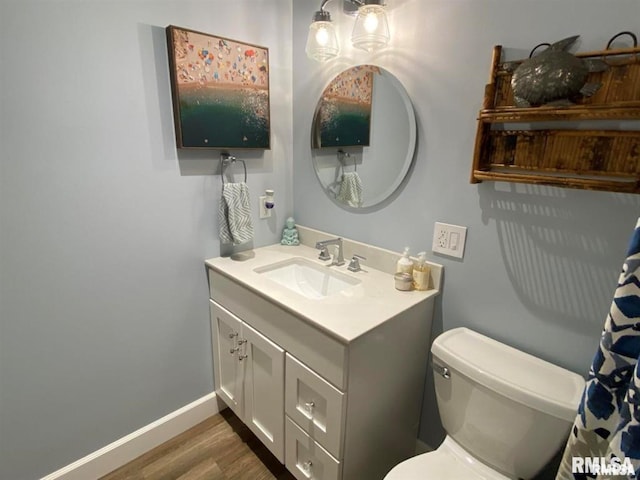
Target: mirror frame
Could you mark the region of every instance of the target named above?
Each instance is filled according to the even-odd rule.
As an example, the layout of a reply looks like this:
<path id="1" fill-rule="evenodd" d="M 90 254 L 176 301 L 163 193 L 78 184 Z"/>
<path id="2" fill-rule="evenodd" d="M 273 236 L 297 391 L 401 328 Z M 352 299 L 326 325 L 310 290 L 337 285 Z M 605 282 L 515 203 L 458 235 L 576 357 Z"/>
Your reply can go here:
<path id="1" fill-rule="evenodd" d="M 334 150 L 337 156 L 339 149 L 347 152 L 370 147 L 314 147 L 315 129 L 316 121 L 321 104 L 322 95 L 337 76 L 355 67 L 364 65 L 354 65 L 336 74 L 326 83 L 319 96 L 311 123 L 310 142 L 312 153 L 312 162 L 317 180 L 325 194 L 337 205 L 347 210 L 355 212 L 361 212 L 379 205 L 391 197 L 398 189 L 404 181 L 414 161 L 417 145 L 417 126 L 415 112 L 410 98 L 404 86 L 396 76 L 384 67 L 372 64 L 366 64 L 380 69 L 381 74 L 385 74 L 401 98 L 406 113 L 409 126 L 409 131 L 406 154 L 403 159 L 402 166 L 397 175 L 385 190 L 384 189 L 360 207 L 353 207 L 340 202 L 320 177 L 317 156 L 317 152 Z"/>

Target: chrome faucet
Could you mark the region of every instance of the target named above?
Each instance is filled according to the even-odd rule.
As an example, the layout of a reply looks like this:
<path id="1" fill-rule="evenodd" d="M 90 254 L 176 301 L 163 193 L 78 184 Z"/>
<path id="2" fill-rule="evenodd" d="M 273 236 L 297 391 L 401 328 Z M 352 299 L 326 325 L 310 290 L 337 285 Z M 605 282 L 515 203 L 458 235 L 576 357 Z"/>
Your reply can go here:
<path id="1" fill-rule="evenodd" d="M 354 272 L 358 272 L 363 271 L 360 264 L 360 260 L 367 260 L 365 259 L 367 258 L 357 254 L 353 254 L 353 256 L 348 267 L 348 270 Z"/>
<path id="2" fill-rule="evenodd" d="M 327 245 L 338 245 L 338 251 L 336 255 L 334 255 L 332 262 L 329 266 L 340 266 L 345 264 L 343 252 L 343 248 L 342 237 L 333 239 L 322 241 L 316 243 L 316 248 L 321 250 L 320 254 L 319 259 L 323 260 L 327 260 Z"/>

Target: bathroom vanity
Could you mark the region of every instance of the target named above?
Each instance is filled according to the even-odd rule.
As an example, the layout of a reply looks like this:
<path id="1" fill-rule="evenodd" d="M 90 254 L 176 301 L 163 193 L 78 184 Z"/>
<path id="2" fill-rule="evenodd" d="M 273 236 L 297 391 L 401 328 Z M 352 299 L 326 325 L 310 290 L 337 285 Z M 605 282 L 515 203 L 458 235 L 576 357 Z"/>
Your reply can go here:
<path id="1" fill-rule="evenodd" d="M 317 259 L 318 251 L 310 246 L 331 236 L 301 226 L 301 245 L 294 247 L 274 245 L 227 257 L 206 260 L 210 291 L 210 305 L 216 393 L 299 480 L 380 479 L 396 464 L 415 453 L 429 349 L 434 301 L 439 291 L 442 266 L 431 264 L 432 290 L 403 292 L 395 290 L 392 272 L 398 254 L 348 240 L 344 241 L 345 259 L 357 253 L 370 259 L 359 272 L 349 272 L 346 266 L 335 267 Z"/>

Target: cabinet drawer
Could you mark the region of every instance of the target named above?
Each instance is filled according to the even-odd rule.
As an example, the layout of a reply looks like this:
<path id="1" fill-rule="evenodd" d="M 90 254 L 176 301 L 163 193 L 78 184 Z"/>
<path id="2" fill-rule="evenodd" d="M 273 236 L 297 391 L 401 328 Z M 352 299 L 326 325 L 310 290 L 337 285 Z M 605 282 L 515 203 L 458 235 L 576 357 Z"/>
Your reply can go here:
<path id="1" fill-rule="evenodd" d="M 316 440 L 334 456 L 340 458 L 341 454 L 342 426 L 342 421 L 345 404 L 345 395 L 306 366 L 290 355 L 286 353 L 285 380 L 285 412 L 292 419 L 309 435 Z"/>
<path id="2" fill-rule="evenodd" d="M 334 458 L 316 442 L 312 439 L 289 418 L 287 416 L 286 423 L 285 460 L 287 469 L 299 480 L 339 480 L 340 476 L 340 463 Z"/>

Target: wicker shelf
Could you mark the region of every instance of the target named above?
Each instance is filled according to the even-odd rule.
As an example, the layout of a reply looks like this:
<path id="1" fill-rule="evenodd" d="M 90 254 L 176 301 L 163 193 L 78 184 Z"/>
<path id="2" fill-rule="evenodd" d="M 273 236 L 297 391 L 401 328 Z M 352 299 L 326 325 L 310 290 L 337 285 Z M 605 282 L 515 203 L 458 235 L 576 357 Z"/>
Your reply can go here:
<path id="1" fill-rule="evenodd" d="M 640 120 L 640 48 L 607 50 L 577 54 L 581 58 L 603 58 L 609 65 L 608 71 L 589 74 L 588 82 L 601 82 L 602 86 L 594 96 L 582 100 L 579 104 L 562 108 L 546 107 L 519 108 L 514 106 L 510 74 L 501 62 L 502 47 L 496 45 L 493 54 L 490 82 L 486 87 L 483 108 L 479 114 L 471 182 L 494 181 L 540 184 L 587 189 L 634 193 L 640 193 L 640 130 L 629 130 L 589 128 L 590 122 L 615 120 L 626 121 Z M 541 122 L 561 122 L 561 128 L 545 128 Z M 528 123 L 520 129 L 506 124 Z"/>
<path id="2" fill-rule="evenodd" d="M 640 102 L 634 102 L 634 104 L 603 106 L 598 105 L 594 106 L 577 105 L 572 107 L 558 108 L 545 107 L 529 108 L 505 107 L 493 109 L 481 110 L 479 114 L 479 119 L 487 123 L 494 123 L 552 121 L 601 120 L 634 120 L 640 118 Z"/>

